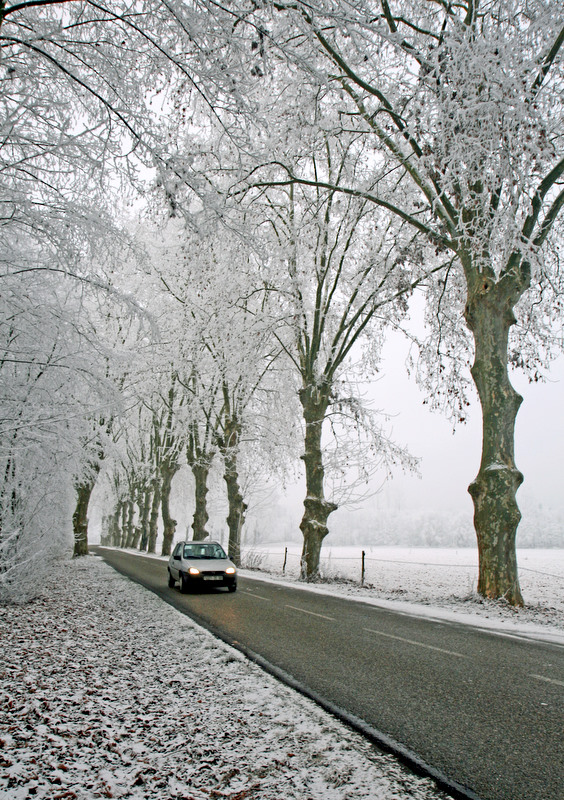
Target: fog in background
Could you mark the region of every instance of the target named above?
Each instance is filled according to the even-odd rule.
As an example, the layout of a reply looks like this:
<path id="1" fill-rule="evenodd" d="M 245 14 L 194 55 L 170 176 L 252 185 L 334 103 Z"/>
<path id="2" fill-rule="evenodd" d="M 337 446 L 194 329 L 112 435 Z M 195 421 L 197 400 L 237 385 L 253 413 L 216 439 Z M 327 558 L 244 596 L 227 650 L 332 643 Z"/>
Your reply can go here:
<path id="1" fill-rule="evenodd" d="M 391 416 L 386 426 L 396 443 L 407 446 L 412 454 L 420 458 L 420 477 L 403 473 L 398 467 L 392 479 L 382 482 L 382 475 L 374 477 L 366 489 L 367 497 L 357 505 L 340 508 L 329 517 L 329 534 L 323 545 L 394 545 L 472 547 L 476 544 L 473 522 L 473 507 L 467 488 L 478 472 L 481 452 L 481 412 L 477 396 L 472 400 L 467 423 L 455 426 L 439 413 L 429 411 L 413 377 L 408 376 L 405 363 L 410 345 L 400 333 L 388 336 L 381 370 L 371 389 L 374 406 Z M 523 517 L 518 530 L 517 543 L 518 547 L 564 547 L 564 356 L 552 365 L 549 379 L 544 383 L 529 383 L 520 372 L 511 372 L 511 382 L 525 398 L 516 421 L 516 464 L 526 477 L 517 497 Z M 250 506 L 242 539 L 246 545 L 263 542 L 302 542 L 299 524 L 303 511 L 305 484 L 298 480 L 281 491 L 273 487 L 249 487 L 246 498 Z M 175 540 L 190 538 L 193 509 L 193 485 L 190 470 L 182 469 L 174 479 L 171 501 L 172 512 L 178 523 Z M 212 537 L 227 544 L 225 486 L 219 470 L 210 483 L 208 529 Z M 96 492 L 91 515 L 91 542 L 99 541 L 102 508 L 104 501 Z"/>
<path id="2" fill-rule="evenodd" d="M 474 546 L 473 507 L 467 488 L 478 472 L 481 453 L 481 411 L 477 396 L 472 400 L 468 421 L 453 428 L 453 422 L 424 405 L 424 395 L 404 368 L 409 346 L 400 334 L 391 337 L 386 345 L 380 378 L 373 384 L 374 405 L 392 416 L 388 424 L 393 440 L 409 447 L 412 454 L 420 458 L 420 477 L 396 470 L 392 479 L 384 482 L 378 477 L 370 482 L 373 495 L 354 508 L 342 508 L 329 517 L 330 532 L 325 544 L 410 544 L 422 546 Z M 518 500 L 523 516 L 518 532 L 517 545 L 523 547 L 564 547 L 564 360 L 562 356 L 552 367 L 547 383 L 529 383 L 520 372 L 511 373 L 511 381 L 524 398 L 517 420 L 516 437 L 516 463 L 526 478 L 518 493 Z M 246 542 L 270 540 L 292 541 L 302 539 L 298 528 L 303 508 L 304 488 L 299 484 L 288 488 L 284 496 L 273 495 L 249 515 Z"/>

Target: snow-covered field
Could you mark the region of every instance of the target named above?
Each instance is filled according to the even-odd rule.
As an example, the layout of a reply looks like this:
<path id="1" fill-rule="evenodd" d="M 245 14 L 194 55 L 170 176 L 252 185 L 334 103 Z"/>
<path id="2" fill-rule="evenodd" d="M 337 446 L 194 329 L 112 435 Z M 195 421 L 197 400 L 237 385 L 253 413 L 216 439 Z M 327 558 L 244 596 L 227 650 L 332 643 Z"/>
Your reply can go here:
<path id="1" fill-rule="evenodd" d="M 41 597 L 29 605 L 0 607 L 2 650 L 0 657 L 0 800 L 88 800 L 107 797 L 134 800 L 314 800 L 437 800 L 443 796 L 427 781 L 415 777 L 310 702 L 280 683 L 152 594 L 124 578 L 93 556 L 59 564 Z M 329 581 L 307 587 L 310 591 L 339 593 L 413 613 L 426 614 L 564 642 L 564 551 L 529 551 L 519 553 L 522 585 L 528 607 L 517 612 L 501 603 L 485 603 L 475 596 L 475 551 L 408 548 L 366 548 L 365 586 L 360 586 L 361 549 L 327 548 L 322 567 Z M 284 547 L 271 546 L 244 552 L 246 564 L 264 571 L 243 570 L 243 574 L 266 580 L 296 581 L 300 548 L 289 548 L 283 576 Z"/>
<path id="2" fill-rule="evenodd" d="M 89 800 L 96 798 L 127 798 L 131 800 L 325 800 L 436 800 L 443 797 L 429 781 L 413 777 L 390 757 L 382 755 L 312 703 L 282 685 L 148 591 L 122 577 L 94 556 L 61 564 L 41 597 L 27 606 L 0 607 L 1 648 L 0 663 L 0 799 Z"/>

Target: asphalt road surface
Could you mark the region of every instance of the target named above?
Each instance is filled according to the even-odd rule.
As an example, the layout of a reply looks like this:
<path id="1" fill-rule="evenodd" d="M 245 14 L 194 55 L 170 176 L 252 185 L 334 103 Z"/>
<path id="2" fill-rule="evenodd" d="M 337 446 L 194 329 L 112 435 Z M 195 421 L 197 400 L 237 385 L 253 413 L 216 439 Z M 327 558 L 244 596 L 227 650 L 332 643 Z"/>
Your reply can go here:
<path id="1" fill-rule="evenodd" d="M 109 549 L 93 548 L 110 564 L 235 645 L 252 651 L 289 675 L 313 693 L 392 738 L 453 781 L 468 788 L 483 800 L 564 800 L 564 646 L 515 637 L 498 635 L 465 625 L 432 621 L 298 588 L 239 577 L 238 592 L 231 594 L 224 590 L 184 595 L 176 588 L 167 588 L 166 562 Z"/>

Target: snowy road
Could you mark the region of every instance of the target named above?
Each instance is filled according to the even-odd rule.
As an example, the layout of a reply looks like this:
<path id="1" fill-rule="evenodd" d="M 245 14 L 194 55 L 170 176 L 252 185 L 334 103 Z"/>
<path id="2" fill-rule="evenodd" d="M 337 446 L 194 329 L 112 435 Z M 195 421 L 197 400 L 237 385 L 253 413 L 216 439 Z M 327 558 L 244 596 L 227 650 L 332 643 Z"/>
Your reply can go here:
<path id="1" fill-rule="evenodd" d="M 166 565 L 162 562 L 114 551 L 101 551 L 105 559 L 227 639 L 253 651 L 291 675 L 314 693 L 355 715 L 402 744 L 454 780 L 470 787 L 485 800 L 560 800 L 564 781 L 563 717 L 564 679 L 564 648 L 558 645 L 498 635 L 467 626 L 430 620 L 392 612 L 375 606 L 242 577 L 236 594 L 183 595 L 166 587 Z"/>

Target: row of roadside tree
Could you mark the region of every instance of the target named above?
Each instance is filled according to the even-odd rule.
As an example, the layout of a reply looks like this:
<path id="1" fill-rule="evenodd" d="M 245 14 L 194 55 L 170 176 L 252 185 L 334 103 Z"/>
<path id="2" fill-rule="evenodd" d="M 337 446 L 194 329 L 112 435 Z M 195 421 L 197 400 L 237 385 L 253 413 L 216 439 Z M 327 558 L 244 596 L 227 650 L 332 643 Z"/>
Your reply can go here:
<path id="1" fill-rule="evenodd" d="M 508 380 L 510 364 L 538 381 L 562 345 L 563 67 L 564 19 L 549 0 L 445 3 L 376 0 L 275 3 L 142 0 L 31 2 L 0 6 L 2 140 L 0 147 L 1 271 L 0 592 L 9 599 L 32 597 L 44 566 L 67 546 L 72 520 L 76 555 L 87 551 L 88 503 L 96 482 L 106 485 L 111 540 L 121 519 L 120 545 L 155 548 L 158 516 L 164 529 L 162 552 L 169 553 L 176 527 L 170 508 L 171 483 L 184 465 L 194 475 L 194 539 L 206 537 L 208 474 L 220 462 L 227 496 L 230 553 L 237 561 L 247 505 L 244 486 L 266 479 L 282 481 L 301 459 L 306 485 L 303 519 L 302 577 L 315 578 L 330 516 L 346 493 L 327 496 L 326 474 L 355 485 L 377 470 L 416 469 L 416 459 L 388 438 L 385 418 L 364 402 L 362 386 L 377 374 L 387 332 L 406 328 L 413 341 L 413 365 L 433 407 L 463 423 L 473 387 L 483 412 L 483 451 L 477 477 L 470 487 L 480 560 L 479 593 L 522 604 L 514 547 L 520 513 L 514 496 L 523 478 L 514 461 L 514 426 L 521 399 Z M 427 330 L 416 336 L 408 327 L 410 297 L 417 291 L 425 298 Z"/>

